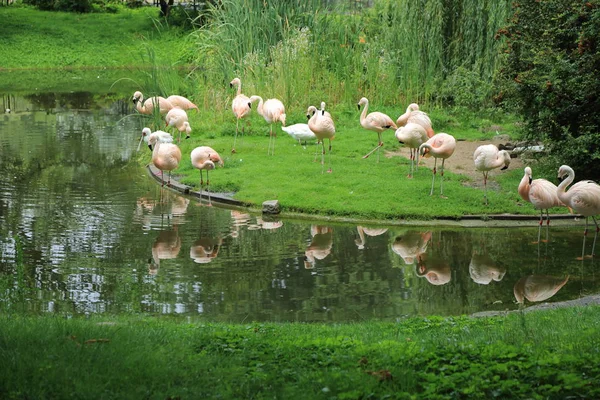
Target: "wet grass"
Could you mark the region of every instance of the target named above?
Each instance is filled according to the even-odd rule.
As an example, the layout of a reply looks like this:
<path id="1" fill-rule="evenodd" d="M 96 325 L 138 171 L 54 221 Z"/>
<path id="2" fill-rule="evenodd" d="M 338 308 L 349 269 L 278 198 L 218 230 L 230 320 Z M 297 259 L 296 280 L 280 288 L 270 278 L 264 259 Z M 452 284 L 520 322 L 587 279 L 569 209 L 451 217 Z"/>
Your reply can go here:
<path id="1" fill-rule="evenodd" d="M 4 399 L 47 398 L 265 398 L 337 398 L 342 399 L 375 398 L 596 398 L 600 395 L 600 368 L 597 362 L 600 346 L 600 306 L 535 312 L 488 318 L 413 318 L 400 321 L 337 325 L 254 323 L 232 325 L 194 320 L 183 321 L 138 316 L 77 318 L 69 319 L 53 316 L 26 317 L 13 315 L 0 317 L 0 397 Z"/>

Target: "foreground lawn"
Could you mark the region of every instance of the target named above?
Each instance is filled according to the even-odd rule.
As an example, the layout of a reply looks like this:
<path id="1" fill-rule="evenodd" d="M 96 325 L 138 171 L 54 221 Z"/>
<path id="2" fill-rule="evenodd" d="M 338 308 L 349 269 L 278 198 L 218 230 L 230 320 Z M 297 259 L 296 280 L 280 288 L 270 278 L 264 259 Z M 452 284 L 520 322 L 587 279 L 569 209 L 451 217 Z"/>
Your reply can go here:
<path id="1" fill-rule="evenodd" d="M 67 319 L 57 316 L 26 317 L 4 315 L 0 320 L 0 399 L 47 398 L 145 398 L 156 399 L 217 398 L 348 399 L 371 398 L 599 398 L 600 392 L 600 307 L 591 307 L 542 311 L 491 318 L 413 318 L 395 323 L 373 322 L 358 324 L 249 324 L 238 325 L 141 317 L 101 317 Z"/>

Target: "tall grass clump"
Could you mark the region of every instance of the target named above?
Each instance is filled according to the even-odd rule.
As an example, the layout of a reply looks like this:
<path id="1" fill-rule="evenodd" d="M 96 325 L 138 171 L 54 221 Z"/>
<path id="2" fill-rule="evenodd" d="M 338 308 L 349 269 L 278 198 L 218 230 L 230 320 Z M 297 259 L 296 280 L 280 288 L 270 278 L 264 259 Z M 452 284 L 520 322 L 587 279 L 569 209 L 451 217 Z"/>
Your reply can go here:
<path id="1" fill-rule="evenodd" d="M 434 0 L 422 3 L 384 0 L 376 1 L 373 7 L 355 14 L 339 9 L 325 8 L 319 0 L 280 2 L 272 0 L 247 0 L 240 2 L 227 1 L 209 10 L 208 23 L 193 34 L 198 50 L 196 64 L 201 67 L 202 84 L 211 88 L 204 91 L 205 100 L 215 108 L 226 107 L 230 95 L 222 90 L 235 75 L 242 79 L 246 93 L 279 98 L 288 106 L 306 109 L 307 104 L 325 100 L 334 105 L 342 103 L 352 107 L 361 96 L 366 96 L 374 103 L 392 105 L 400 103 L 404 106 L 411 102 L 447 104 L 478 108 L 491 104 L 492 81 L 499 64 L 499 40 L 495 39 L 497 30 L 505 25 L 510 6 L 509 1 L 467 0 L 453 2 Z"/>

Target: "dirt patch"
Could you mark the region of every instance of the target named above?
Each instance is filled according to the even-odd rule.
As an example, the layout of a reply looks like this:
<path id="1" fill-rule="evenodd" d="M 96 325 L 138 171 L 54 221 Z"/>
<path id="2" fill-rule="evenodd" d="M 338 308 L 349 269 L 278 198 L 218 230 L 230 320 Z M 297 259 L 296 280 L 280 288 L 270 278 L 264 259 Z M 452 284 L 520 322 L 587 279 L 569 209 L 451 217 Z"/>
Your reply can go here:
<path id="1" fill-rule="evenodd" d="M 453 155 L 447 159 L 444 166 L 446 171 L 464 175 L 468 177 L 473 181 L 467 184 L 473 187 L 483 187 L 483 180 L 482 173 L 475 169 L 473 158 L 473 154 L 476 148 L 482 145 L 491 144 L 497 145 L 510 143 L 508 136 L 504 135 L 499 135 L 492 140 L 478 141 L 458 141 Z M 385 153 L 386 157 L 401 156 L 409 159 L 410 153 L 410 149 L 406 147 L 402 147 L 397 151 L 390 151 Z M 519 157 L 511 159 L 510 169 L 516 169 L 523 170 L 524 164 Z M 432 170 L 435 161 L 433 157 L 422 158 L 421 164 Z M 488 188 L 493 189 L 496 184 L 493 179 L 493 176 L 502 172 L 499 169 L 491 171 L 488 183 Z M 438 173 L 440 165 L 441 159 L 438 163 Z"/>

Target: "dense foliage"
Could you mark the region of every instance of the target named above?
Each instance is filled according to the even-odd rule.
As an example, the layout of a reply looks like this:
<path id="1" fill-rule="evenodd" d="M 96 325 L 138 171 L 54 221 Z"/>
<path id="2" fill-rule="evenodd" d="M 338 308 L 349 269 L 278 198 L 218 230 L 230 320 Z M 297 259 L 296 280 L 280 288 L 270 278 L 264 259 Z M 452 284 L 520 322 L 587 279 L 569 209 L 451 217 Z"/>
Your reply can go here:
<path id="1" fill-rule="evenodd" d="M 515 106 L 524 119 L 524 134 L 528 139 L 544 141 L 548 145 L 554 164 L 566 163 L 574 167 L 579 178 L 600 178 L 600 112 L 600 80 L 597 75 L 600 68 L 600 2 L 596 0 L 585 2 L 574 0 L 555 1 L 525 1 L 514 5 L 514 14 L 508 27 L 500 32 L 507 37 L 506 47 L 507 63 L 503 73 L 507 81 L 503 98 L 506 102 Z"/>

